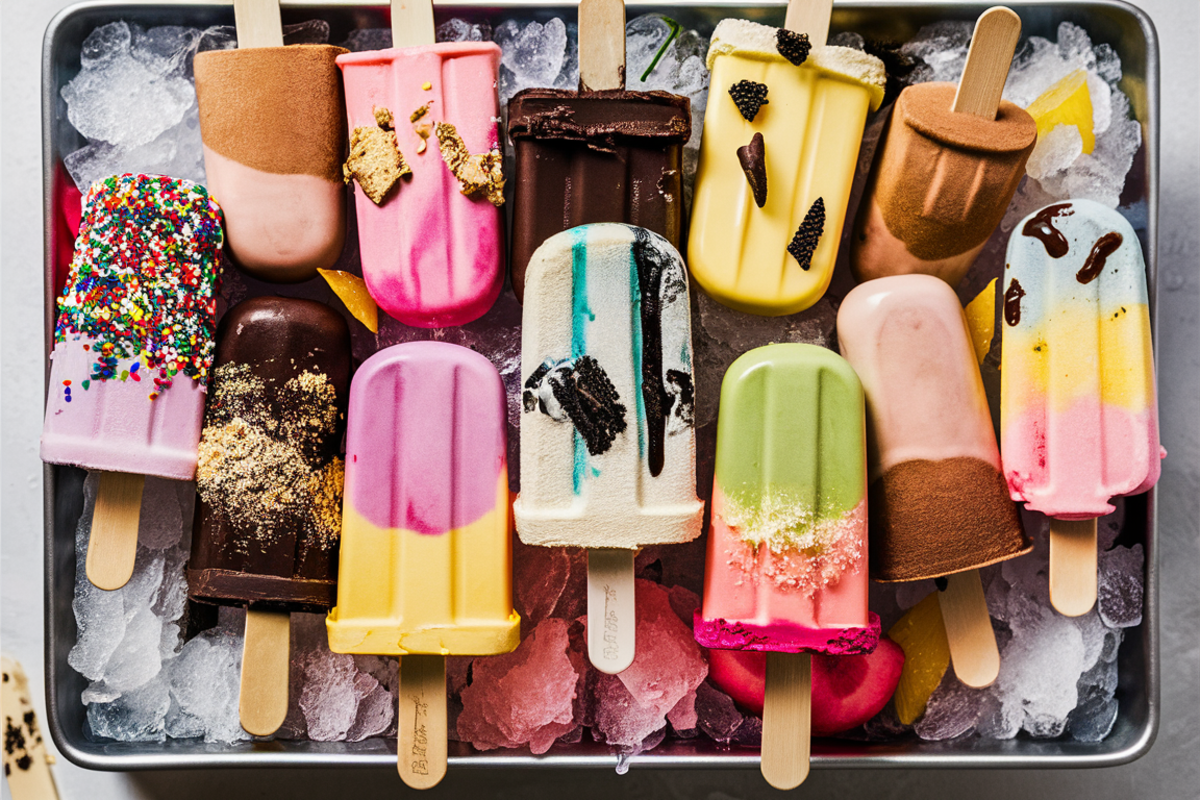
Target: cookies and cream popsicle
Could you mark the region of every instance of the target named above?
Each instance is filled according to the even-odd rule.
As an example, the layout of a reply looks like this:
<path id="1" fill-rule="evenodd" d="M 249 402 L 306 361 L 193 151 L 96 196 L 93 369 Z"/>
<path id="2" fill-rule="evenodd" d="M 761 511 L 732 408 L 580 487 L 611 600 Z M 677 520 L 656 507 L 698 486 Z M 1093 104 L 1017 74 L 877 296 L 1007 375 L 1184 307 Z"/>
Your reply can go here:
<path id="1" fill-rule="evenodd" d="M 346 50 L 328 45 L 284 45 L 278 5 L 274 0 L 239 0 L 235 3 L 238 49 L 198 53 L 193 62 L 208 187 L 224 212 L 228 250 L 234 262 L 251 276 L 271 282 L 292 283 L 315 277 L 317 268 L 330 268 L 342 252 L 345 235 L 345 195 L 341 170 L 346 144 L 342 91 L 334 59 Z"/>
<path id="2" fill-rule="evenodd" d="M 1148 293 L 1142 247 L 1132 226 L 1119 212 L 1088 200 L 1072 200 L 1043 207 L 1018 223 L 1009 242 L 1004 276 L 1001 390 L 1001 448 L 1004 474 L 1013 499 L 1051 517 L 1051 599 L 1056 608 L 1068 615 L 1086 614 L 1096 600 L 1095 518 L 1113 512 L 1112 498 L 1145 492 L 1157 482 L 1165 453 L 1160 446 Z"/>
<path id="3" fill-rule="evenodd" d="M 739 311 L 770 316 L 792 314 L 808 308 L 823 295 L 831 280 L 867 114 L 882 103 L 886 74 L 881 60 L 855 49 L 826 45 L 830 4 L 792 0 L 786 27 L 777 28 L 741 19 L 724 19 L 715 28 L 707 57 L 711 78 L 688 239 L 688 262 L 694 281 L 716 300 Z"/>
<path id="4" fill-rule="evenodd" d="M 73 260 L 58 304 L 45 420 L 41 441 L 42 461 L 102 471 L 88 554 L 88 577 L 102 589 L 119 589 L 132 575 L 144 475 L 183 480 L 193 479 L 213 349 L 215 321 L 215 285 L 222 261 L 221 210 L 203 187 L 188 181 L 141 174 L 122 174 L 95 183 L 87 193 Z"/>
<path id="5" fill-rule="evenodd" d="M 700 534 L 703 506 L 695 491 L 694 391 L 687 272 L 677 251 L 664 238 L 645 229 L 620 224 L 602 223 L 573 228 L 549 238 L 530 259 L 522 332 L 521 492 L 513 504 L 517 531 L 525 545 L 586 547 L 590 550 L 589 589 L 597 589 L 602 571 L 616 588 L 610 604 L 629 603 L 612 613 L 620 633 L 632 633 L 633 554 L 643 545 L 689 542 Z M 592 662 L 605 672 L 618 673 L 633 659 L 633 635 L 607 650 L 590 639 Z M 589 596 L 589 636 L 603 632 L 604 592 Z"/>

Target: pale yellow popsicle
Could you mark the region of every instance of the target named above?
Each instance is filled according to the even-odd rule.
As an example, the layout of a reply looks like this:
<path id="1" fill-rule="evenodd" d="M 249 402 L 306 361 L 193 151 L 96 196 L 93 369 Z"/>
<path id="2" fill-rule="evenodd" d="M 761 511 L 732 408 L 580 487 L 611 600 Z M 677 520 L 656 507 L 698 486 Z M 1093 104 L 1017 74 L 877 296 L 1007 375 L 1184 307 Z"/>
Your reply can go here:
<path id="1" fill-rule="evenodd" d="M 800 312 L 823 296 L 832 275 L 867 112 L 879 108 L 887 75 L 881 60 L 855 49 L 833 46 L 813 47 L 799 67 L 780 54 L 777 44 L 780 29 L 743 20 L 727 19 L 717 25 L 707 57 L 711 78 L 690 227 L 688 261 L 694 280 L 716 300 L 737 310 L 771 316 Z M 737 150 L 750 144 L 756 133 L 762 135 L 765 202 L 759 207 Z M 743 80 L 766 86 L 766 101 L 748 121 L 729 90 Z M 798 247 L 799 258 L 787 249 L 803 226 L 810 247 Z"/>

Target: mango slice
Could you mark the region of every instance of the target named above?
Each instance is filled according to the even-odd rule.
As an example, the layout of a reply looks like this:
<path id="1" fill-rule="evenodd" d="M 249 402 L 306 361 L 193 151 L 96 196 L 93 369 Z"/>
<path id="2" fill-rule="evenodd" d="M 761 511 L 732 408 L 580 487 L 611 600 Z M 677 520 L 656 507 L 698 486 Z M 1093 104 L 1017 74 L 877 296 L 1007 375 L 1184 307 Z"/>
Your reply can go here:
<path id="1" fill-rule="evenodd" d="M 1077 69 L 1054 84 L 1028 107 L 1027 111 L 1035 120 L 1039 138 L 1046 135 L 1059 124 L 1075 125 L 1080 133 L 1083 145 L 1082 151 L 1086 154 L 1093 151 L 1095 143 L 1093 127 L 1093 108 L 1087 83 L 1087 72 L 1083 69 Z"/>
<path id="2" fill-rule="evenodd" d="M 993 279 L 965 308 L 965 313 L 972 342 L 978 361 L 982 364 L 990 349 L 995 330 L 995 311 L 997 279 Z"/>
<path id="3" fill-rule="evenodd" d="M 335 294 L 342 300 L 348 311 L 372 333 L 378 333 L 378 307 L 368 290 L 362 278 L 351 273 L 339 270 L 318 269 L 319 274 L 325 279 Z"/>
<path id="4" fill-rule="evenodd" d="M 929 699 L 940 683 L 950 663 L 950 652 L 939 601 L 939 592 L 935 591 L 911 608 L 888 632 L 887 636 L 903 649 L 905 658 L 898 686 L 894 695 L 895 707 L 901 724 L 911 725 L 923 714 Z"/>

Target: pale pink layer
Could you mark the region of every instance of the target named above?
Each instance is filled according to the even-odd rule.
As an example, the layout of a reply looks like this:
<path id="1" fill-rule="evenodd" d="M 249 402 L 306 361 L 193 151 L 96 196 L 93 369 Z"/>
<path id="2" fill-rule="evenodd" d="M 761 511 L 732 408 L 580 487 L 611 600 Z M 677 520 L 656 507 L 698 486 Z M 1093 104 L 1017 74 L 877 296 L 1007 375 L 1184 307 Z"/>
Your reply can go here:
<path id="1" fill-rule="evenodd" d="M 81 383 L 91 374 L 96 352 L 83 349 L 93 341 L 85 338 L 57 343 L 52 353 L 51 378 L 41 445 L 41 459 L 47 463 L 77 466 L 88 469 L 131 473 L 183 480 L 194 478 L 206 391 L 199 382 L 181 374 L 152 401 L 154 371 L 142 367 L 140 380 L 91 380 L 86 390 Z M 128 368 L 128 362 L 122 362 L 120 368 Z"/>
<path id="2" fill-rule="evenodd" d="M 351 385 L 346 434 L 346 501 L 377 528 L 402 528 L 428 534 L 441 534 L 464 527 L 496 508 L 497 476 L 506 470 L 506 413 L 504 387 L 498 372 L 486 357 L 461 346 L 439 342 L 414 342 L 390 346 L 365 361 L 356 372 Z"/>
<path id="3" fill-rule="evenodd" d="M 1001 464 L 987 401 L 963 311 L 953 288 L 931 275 L 890 275 L 858 286 L 846 296 L 838 312 L 838 336 L 841 351 L 861 379 L 867 399 L 872 481 L 897 464 L 915 460 L 937 461 L 966 457 L 978 459 L 999 469 Z"/>
<path id="4" fill-rule="evenodd" d="M 873 196 L 865 205 L 864 221 L 859 223 L 859 232 L 854 236 L 851 263 L 857 279 L 863 282 L 886 276 L 909 274 L 924 274 L 939 277 L 953 287 L 957 287 L 983 249 L 985 242 L 966 252 L 941 259 L 926 261 L 909 252 L 904 242 L 894 236 L 888 228 L 877 202 Z"/>
<path id="5" fill-rule="evenodd" d="M 430 135 L 425 153 L 416 153 L 420 139 L 409 120 L 411 113 L 429 102 L 429 120 L 453 124 L 472 155 L 498 149 L 498 104 L 496 87 L 500 50 L 493 43 L 451 43 L 341 55 L 336 61 L 343 74 L 350 130 L 376 125 L 373 109 L 385 107 L 394 115 L 398 146 L 412 170 L 378 207 L 355 185 L 355 201 L 363 275 L 370 292 L 381 308 L 405 324 L 429 328 L 462 324 L 482 316 L 495 302 L 503 283 L 502 213 L 480 193 L 468 198 L 442 159 L 436 136 Z"/>
<path id="6" fill-rule="evenodd" d="M 205 146 L 204 150 L 208 189 L 224 212 L 226 248 L 241 268 L 255 277 L 271 282 L 298 282 L 315 277 L 317 268 L 330 268 L 340 256 L 345 239 L 345 191 L 342 185 L 319 177 L 301 174 L 276 174 L 258 170 L 225 157 Z"/>
<path id="7" fill-rule="evenodd" d="M 1159 444 L 1156 408 L 1137 412 L 1102 403 L 1095 397 L 1080 398 L 1061 413 L 1048 413 L 1043 403 L 1005 421 L 1002 446 L 1004 472 L 1013 499 L 1026 502 L 1028 508 L 1060 519 L 1090 519 L 1113 512 L 1111 497 L 1139 494 L 1149 489 L 1157 481 L 1165 453 Z"/>
<path id="8" fill-rule="evenodd" d="M 866 531 L 861 530 L 862 544 L 858 560 L 841 574 L 840 579 L 813 591 L 802 588 L 781 586 L 779 579 L 768 574 L 781 563 L 765 546 L 751 547 L 724 521 L 724 494 L 714 485 L 712 520 L 709 537 L 702 608 L 695 617 L 695 636 L 698 643 L 709 648 L 838 654 L 860 653 L 873 651 L 880 632 L 877 619 L 872 628 L 867 606 L 868 591 Z M 865 526 L 866 515 L 857 515 Z M 793 552 L 792 558 L 804 556 Z"/>

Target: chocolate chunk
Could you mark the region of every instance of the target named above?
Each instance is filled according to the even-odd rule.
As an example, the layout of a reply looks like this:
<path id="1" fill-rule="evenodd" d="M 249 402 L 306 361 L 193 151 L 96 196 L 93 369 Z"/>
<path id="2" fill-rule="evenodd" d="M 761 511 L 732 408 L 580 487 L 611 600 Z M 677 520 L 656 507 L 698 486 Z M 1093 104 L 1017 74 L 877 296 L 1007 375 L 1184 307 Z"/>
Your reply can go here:
<path id="1" fill-rule="evenodd" d="M 618 393 L 604 370 L 593 357 L 584 355 L 570 370 L 554 370 L 547 377 L 552 393 L 584 440 L 590 454 L 598 455 L 607 451 L 618 434 L 626 430 L 625 407 L 621 402 Z"/>
<path id="2" fill-rule="evenodd" d="M 753 121 L 762 106 L 768 103 L 767 96 L 768 88 L 765 84 L 747 80 L 742 80 L 730 87 L 729 93 L 742 116 L 748 121 Z"/>
<path id="3" fill-rule="evenodd" d="M 807 34 L 795 32 L 781 27 L 777 30 L 776 41 L 776 48 L 780 55 L 793 64 L 799 66 L 805 62 L 811 49 L 811 45 Z"/>
<path id="4" fill-rule="evenodd" d="M 767 177 L 765 167 L 765 151 L 764 138 L 760 132 L 756 132 L 748 145 L 738 148 L 737 153 L 738 158 L 752 191 L 756 205 L 761 209 L 765 204 L 767 193 Z"/>
<path id="5" fill-rule="evenodd" d="M 1093 247 L 1088 256 L 1083 267 L 1078 272 L 1076 276 L 1078 282 L 1085 285 L 1096 279 L 1106 266 L 1107 258 L 1119 248 L 1123 241 L 1122 235 L 1114 231 L 1106 234 L 1099 239 Z"/>
<path id="6" fill-rule="evenodd" d="M 797 260 L 803 270 L 807 271 L 811 265 L 811 260 L 824 229 L 825 219 L 825 211 L 823 199 L 819 197 L 811 206 L 789 245 L 786 250 Z"/>

